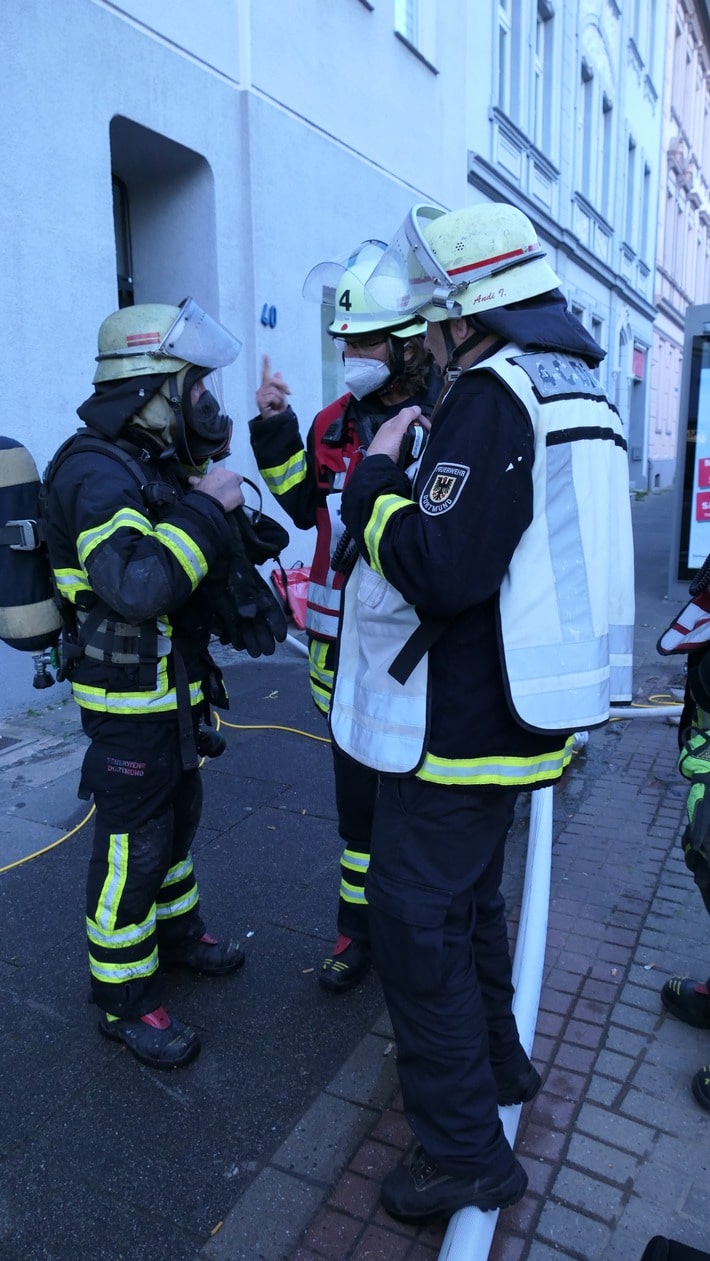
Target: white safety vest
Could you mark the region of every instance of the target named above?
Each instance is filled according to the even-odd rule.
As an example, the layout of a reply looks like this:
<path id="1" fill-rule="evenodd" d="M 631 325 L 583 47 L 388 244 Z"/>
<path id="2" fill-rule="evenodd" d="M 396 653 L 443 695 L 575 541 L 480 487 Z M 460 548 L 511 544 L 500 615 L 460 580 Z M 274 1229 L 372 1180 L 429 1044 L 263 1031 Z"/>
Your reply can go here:
<path id="1" fill-rule="evenodd" d="M 467 371 L 493 370 L 524 405 L 534 427 L 533 520 L 518 544 L 499 594 L 504 666 L 512 711 L 523 726 L 540 732 L 586 730 L 608 720 L 611 702 L 631 698 L 634 609 L 633 548 L 625 441 L 620 417 L 609 404 L 595 376 L 583 362 L 557 352 L 526 354 L 510 345 Z M 332 736 L 342 750 L 364 764 L 385 773 L 406 774 L 418 770 L 428 749 L 428 652 L 402 685 L 388 673 L 392 664 L 420 622 L 414 608 L 361 558 L 345 586 L 338 665 L 330 717 Z"/>

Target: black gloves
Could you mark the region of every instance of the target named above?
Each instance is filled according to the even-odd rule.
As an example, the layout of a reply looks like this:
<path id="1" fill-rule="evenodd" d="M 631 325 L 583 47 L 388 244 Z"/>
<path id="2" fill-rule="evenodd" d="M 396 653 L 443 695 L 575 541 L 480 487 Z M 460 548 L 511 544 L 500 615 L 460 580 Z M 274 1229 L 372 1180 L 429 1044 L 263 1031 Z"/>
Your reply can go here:
<path id="1" fill-rule="evenodd" d="M 229 513 L 231 537 L 221 562 L 212 568 L 208 581 L 215 615 L 215 632 L 223 644 L 230 643 L 237 651 L 246 650 L 253 659 L 263 655 L 273 655 L 276 644 L 285 641 L 287 634 L 287 622 L 279 602 L 248 556 L 239 516 L 235 513 Z"/>

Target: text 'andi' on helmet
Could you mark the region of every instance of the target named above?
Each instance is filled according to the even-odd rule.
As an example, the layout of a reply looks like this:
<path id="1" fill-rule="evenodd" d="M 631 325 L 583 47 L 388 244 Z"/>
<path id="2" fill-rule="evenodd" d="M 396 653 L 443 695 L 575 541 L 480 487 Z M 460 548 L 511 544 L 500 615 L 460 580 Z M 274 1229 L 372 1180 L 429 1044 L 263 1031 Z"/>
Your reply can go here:
<path id="1" fill-rule="evenodd" d="M 98 338 L 98 366 L 93 379 L 95 384 L 138 376 L 176 372 L 188 364 L 215 370 L 234 361 L 241 350 L 241 342 L 210 316 L 191 298 L 186 298 L 177 306 L 158 304 L 141 304 L 120 309 L 108 316 L 100 326 Z"/>
<path id="2" fill-rule="evenodd" d="M 560 280 L 546 261 L 533 224 L 523 212 L 507 203 L 486 203 L 448 212 L 429 205 L 414 206 L 365 285 L 368 298 L 386 312 L 403 315 L 416 313 L 434 323 L 517 302 L 557 288 Z"/>
<path id="3" fill-rule="evenodd" d="M 384 242 L 377 240 L 366 240 L 356 247 L 346 258 L 339 262 L 323 262 L 314 266 L 308 274 L 303 286 L 303 296 L 318 303 L 335 305 L 335 316 L 327 329 L 332 337 L 350 337 L 382 331 L 397 337 L 408 338 L 425 332 L 424 322 L 414 312 L 401 315 L 387 313 L 366 294 L 365 284 L 388 247 Z"/>

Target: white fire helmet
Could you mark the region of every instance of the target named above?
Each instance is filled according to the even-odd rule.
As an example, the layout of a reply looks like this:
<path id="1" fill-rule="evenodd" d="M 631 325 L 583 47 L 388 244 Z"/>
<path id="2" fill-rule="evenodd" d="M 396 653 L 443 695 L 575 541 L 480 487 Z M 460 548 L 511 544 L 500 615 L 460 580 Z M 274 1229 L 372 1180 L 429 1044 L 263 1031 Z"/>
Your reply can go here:
<path id="1" fill-rule="evenodd" d="M 428 321 L 438 322 L 521 301 L 556 288 L 560 281 L 546 260 L 532 223 L 517 207 L 504 203 L 484 203 L 449 212 L 427 205 L 414 206 L 365 285 L 369 300 L 391 315 L 399 314 L 400 318 L 416 313 Z"/>
<path id="2" fill-rule="evenodd" d="M 339 262 L 323 262 L 312 268 L 303 284 L 303 297 L 324 304 L 335 304 L 335 316 L 327 330 L 332 337 L 351 337 L 386 330 L 388 334 L 405 339 L 425 332 L 424 321 L 413 312 L 402 315 L 390 315 L 367 295 L 365 285 L 376 264 L 382 257 L 387 248 L 386 243 L 376 240 L 363 241 L 347 258 Z"/>
<path id="3" fill-rule="evenodd" d="M 186 298 L 177 306 L 158 304 L 140 304 L 119 309 L 106 318 L 99 329 L 97 367 L 94 383 L 162 373 L 175 373 L 189 364 L 215 370 L 234 361 L 241 350 L 241 342 L 202 310 L 192 298 Z"/>

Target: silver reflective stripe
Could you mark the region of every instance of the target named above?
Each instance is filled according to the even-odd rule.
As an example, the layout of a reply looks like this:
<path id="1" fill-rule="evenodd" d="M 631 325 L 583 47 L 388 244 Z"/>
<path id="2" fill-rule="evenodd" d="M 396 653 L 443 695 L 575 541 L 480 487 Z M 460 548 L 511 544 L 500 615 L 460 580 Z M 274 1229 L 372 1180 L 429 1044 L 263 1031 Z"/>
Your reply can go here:
<path id="1" fill-rule="evenodd" d="M 140 625 L 109 619 L 103 619 L 93 632 L 91 641 L 87 644 L 84 650 L 85 655 L 95 660 L 103 661 L 107 659 L 105 651 L 101 646 L 101 640 L 110 635 L 136 641 L 135 650 L 121 653 L 115 652 L 109 653 L 108 660 L 116 664 L 138 664 L 141 660 L 139 651 L 141 629 Z M 172 651 L 171 639 L 157 630 L 156 652 L 158 657 L 166 656 Z M 80 626 L 86 622 L 90 612 L 76 609 L 76 618 Z"/>
<path id="2" fill-rule="evenodd" d="M 332 585 L 315 582 L 311 579 L 308 589 L 308 598 L 306 614 L 306 629 L 308 633 L 331 640 L 336 638 L 342 598 L 342 588 L 335 589 Z"/>

